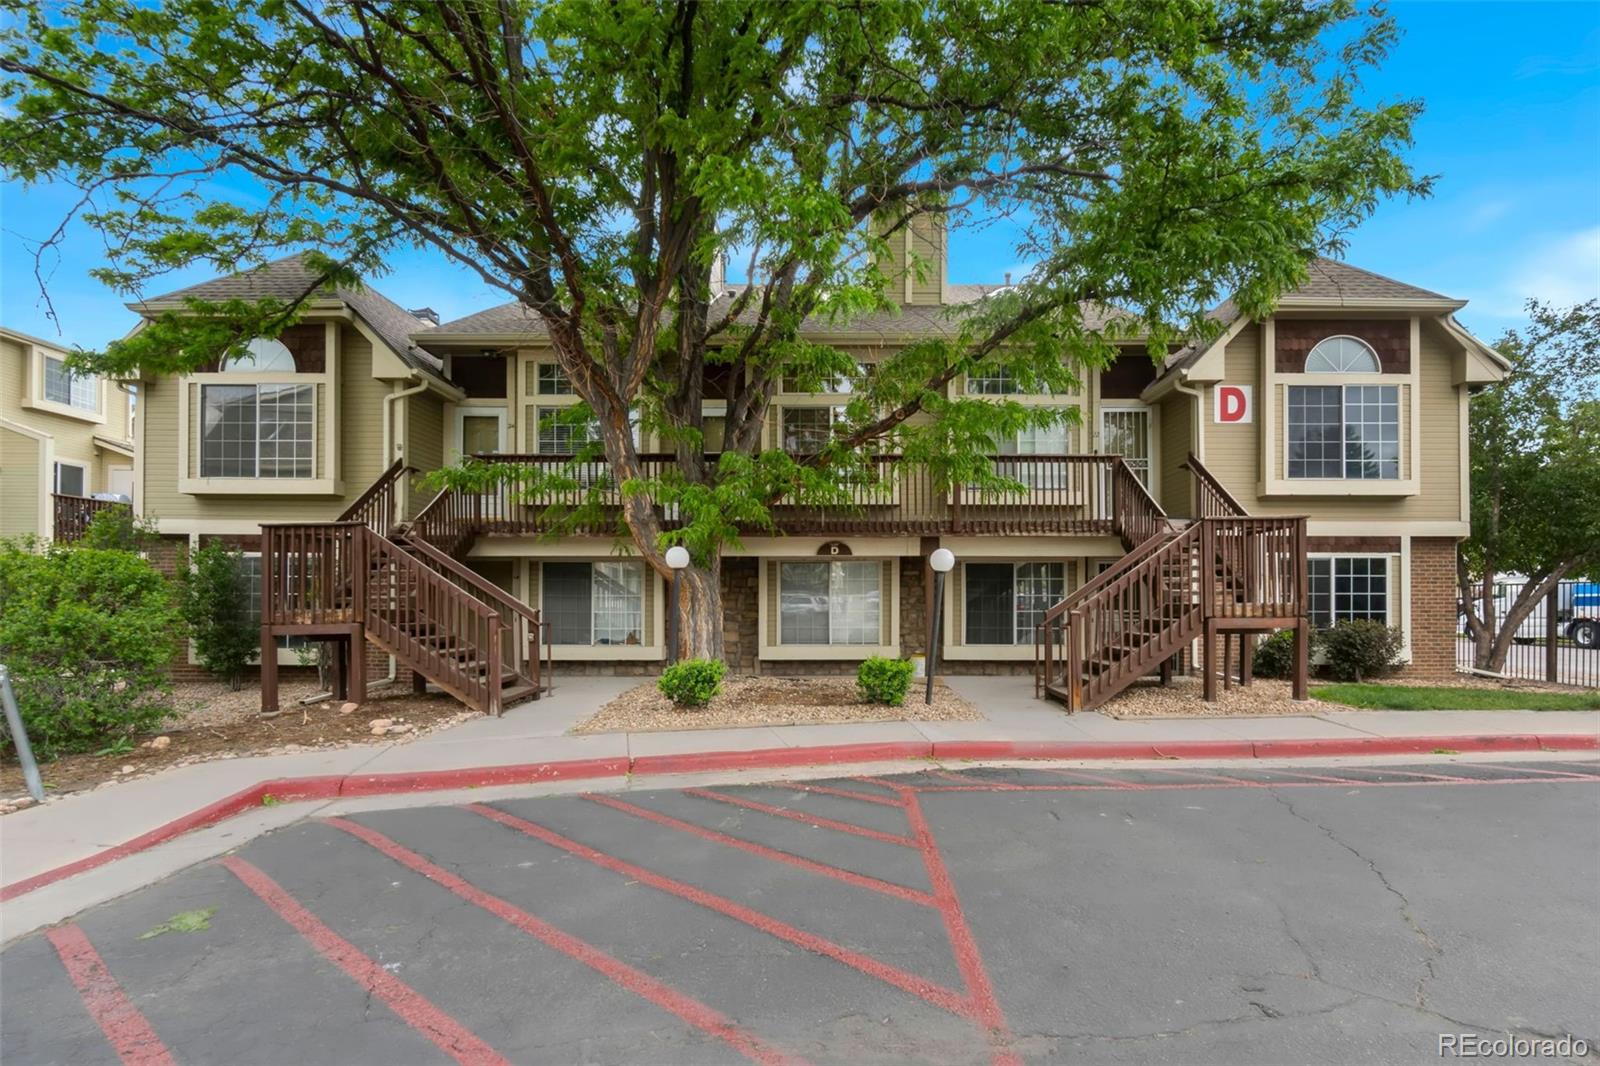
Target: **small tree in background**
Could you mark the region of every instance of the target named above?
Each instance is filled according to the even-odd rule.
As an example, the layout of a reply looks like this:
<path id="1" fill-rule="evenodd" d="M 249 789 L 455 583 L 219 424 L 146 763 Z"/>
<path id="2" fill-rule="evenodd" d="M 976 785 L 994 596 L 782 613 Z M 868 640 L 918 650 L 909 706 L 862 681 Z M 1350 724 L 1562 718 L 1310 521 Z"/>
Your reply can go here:
<path id="1" fill-rule="evenodd" d="M 170 715 L 168 666 L 177 649 L 181 620 L 170 583 L 150 564 L 132 553 L 74 546 L 56 546 L 39 553 L 14 545 L 0 545 L 0 658 L 10 669 L 22 718 L 35 750 L 45 759 L 71 751 L 93 750 L 109 740 L 120 741 L 155 728 Z"/>
<path id="2" fill-rule="evenodd" d="M 259 623 L 250 610 L 250 591 L 241 553 L 213 540 L 196 552 L 183 579 L 183 612 L 192 632 L 198 659 L 209 672 L 228 681 L 235 691 L 241 687 L 243 672 L 260 648 Z"/>
<path id="3" fill-rule="evenodd" d="M 108 550 L 117 550 L 138 553 L 150 550 L 160 539 L 154 518 L 137 517 L 129 505 L 120 504 L 95 513 L 91 518 L 76 546 Z"/>
<path id="4" fill-rule="evenodd" d="M 1531 324 L 1524 331 L 1509 331 L 1496 346 L 1513 364 L 1507 379 L 1478 391 L 1471 399 L 1471 535 L 1457 559 L 1461 605 L 1475 646 L 1474 666 L 1498 673 L 1522 623 L 1563 578 L 1591 575 L 1600 569 L 1600 300 L 1561 309 L 1534 300 L 1527 304 Z M 1494 589 L 1498 573 L 1518 572 L 1527 579 L 1502 619 L 1496 616 Z"/>

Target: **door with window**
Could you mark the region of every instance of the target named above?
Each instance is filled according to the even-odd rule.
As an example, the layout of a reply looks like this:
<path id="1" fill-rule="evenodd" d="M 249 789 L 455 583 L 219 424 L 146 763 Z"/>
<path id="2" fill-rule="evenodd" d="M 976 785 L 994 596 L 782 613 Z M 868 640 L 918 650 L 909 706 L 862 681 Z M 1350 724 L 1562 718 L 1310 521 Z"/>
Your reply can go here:
<path id="1" fill-rule="evenodd" d="M 457 409 L 455 420 L 455 445 L 458 456 L 503 452 L 505 448 L 506 424 L 506 409 L 498 407 L 462 407 Z"/>
<path id="2" fill-rule="evenodd" d="M 1147 406 L 1101 406 L 1101 450 L 1103 454 L 1120 454 L 1131 471 L 1148 490 L 1150 483 L 1152 459 L 1151 414 Z"/>

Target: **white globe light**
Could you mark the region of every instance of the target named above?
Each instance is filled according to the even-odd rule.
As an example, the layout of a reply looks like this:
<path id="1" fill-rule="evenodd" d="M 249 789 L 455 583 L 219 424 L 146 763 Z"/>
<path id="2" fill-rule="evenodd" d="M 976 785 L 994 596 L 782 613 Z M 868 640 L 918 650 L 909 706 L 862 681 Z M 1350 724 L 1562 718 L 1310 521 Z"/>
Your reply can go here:
<path id="1" fill-rule="evenodd" d="M 951 571 L 955 564 L 955 555 L 949 549 L 939 548 L 932 552 L 929 557 L 929 565 L 935 572 L 944 573 Z"/>
<path id="2" fill-rule="evenodd" d="M 691 558 L 689 551 L 681 545 L 669 547 L 665 554 L 665 559 L 668 567 L 677 571 L 690 566 Z"/>

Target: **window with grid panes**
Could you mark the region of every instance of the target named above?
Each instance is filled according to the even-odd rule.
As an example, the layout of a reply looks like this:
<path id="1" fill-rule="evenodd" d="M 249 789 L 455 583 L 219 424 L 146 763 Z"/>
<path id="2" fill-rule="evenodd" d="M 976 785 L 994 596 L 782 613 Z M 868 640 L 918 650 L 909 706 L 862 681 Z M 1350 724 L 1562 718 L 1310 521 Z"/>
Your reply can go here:
<path id="1" fill-rule="evenodd" d="M 544 562 L 541 571 L 542 617 L 550 626 L 552 644 L 595 646 L 638 645 L 644 642 L 644 584 L 646 577 L 642 564 L 637 562 L 610 561 L 606 562 Z"/>
<path id="2" fill-rule="evenodd" d="M 314 473 L 315 435 L 315 393 L 313 385 L 264 384 L 260 385 L 209 385 L 202 387 L 202 415 L 200 453 L 201 477 L 241 478 L 311 478 Z"/>
<path id="3" fill-rule="evenodd" d="M 1309 601 L 1308 614 L 1313 626 L 1327 628 L 1340 621 L 1371 620 L 1387 624 L 1389 600 L 1389 560 L 1385 557 L 1352 556 L 1348 557 L 1313 557 L 1307 560 Z"/>
<path id="4" fill-rule="evenodd" d="M 969 645 L 1012 645 L 1033 643 L 1036 628 L 1049 608 L 1064 598 L 1066 593 L 1065 564 L 1058 562 L 1028 562 L 1024 563 L 964 563 L 965 643 Z"/>

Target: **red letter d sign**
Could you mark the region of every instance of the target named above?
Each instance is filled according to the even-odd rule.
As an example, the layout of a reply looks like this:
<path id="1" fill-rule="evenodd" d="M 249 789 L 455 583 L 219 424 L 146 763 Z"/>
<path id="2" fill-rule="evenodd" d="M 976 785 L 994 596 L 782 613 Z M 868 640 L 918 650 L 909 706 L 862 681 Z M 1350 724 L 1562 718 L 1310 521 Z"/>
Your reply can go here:
<path id="1" fill-rule="evenodd" d="M 1214 388 L 1214 422 L 1222 424 L 1252 423 L 1253 417 L 1251 401 L 1252 387 L 1248 385 L 1219 385 Z"/>

